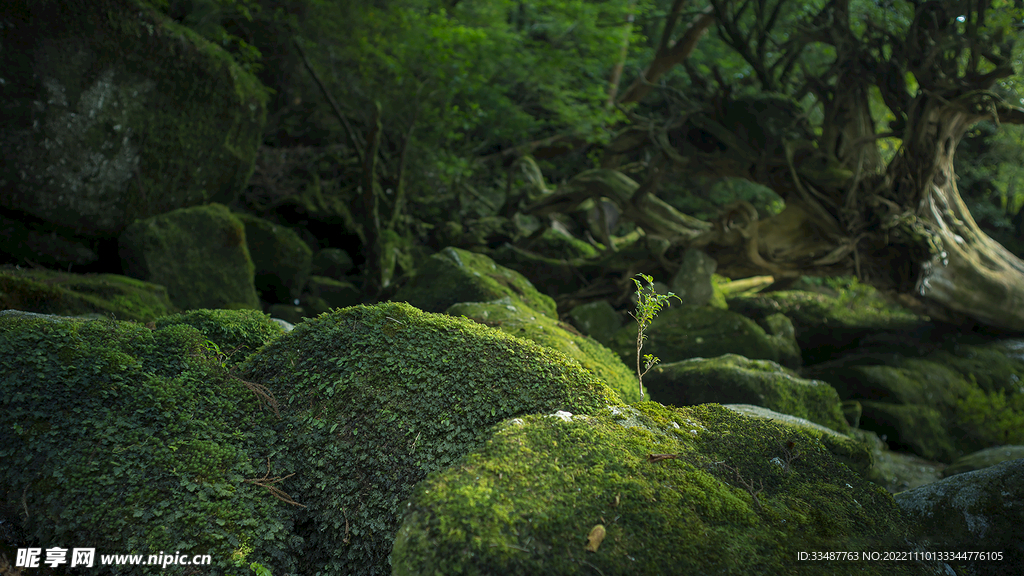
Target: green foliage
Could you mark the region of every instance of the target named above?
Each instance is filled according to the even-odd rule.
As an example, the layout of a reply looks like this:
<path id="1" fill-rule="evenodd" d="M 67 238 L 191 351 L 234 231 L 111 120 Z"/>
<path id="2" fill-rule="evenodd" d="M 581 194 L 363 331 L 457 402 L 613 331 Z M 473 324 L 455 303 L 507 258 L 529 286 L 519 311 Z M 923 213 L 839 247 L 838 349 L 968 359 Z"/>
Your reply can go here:
<path id="1" fill-rule="evenodd" d="M 629 313 L 638 322 L 636 366 L 641 399 L 643 398 L 642 376 L 660 360 L 650 354 L 644 355 L 644 368 L 641 373 L 640 355 L 645 338 L 645 330 L 664 305 L 670 305 L 670 298 L 675 297 L 682 302 L 680 298 L 671 292 L 666 295 L 659 294 L 654 290 L 653 277 L 648 275 L 638 274 L 647 284 L 646 289 L 635 277 L 632 281 L 636 284 L 637 290 L 636 295 L 638 300 L 636 313 Z"/>
<path id="2" fill-rule="evenodd" d="M 413 486 L 429 472 L 450 466 L 487 440 L 489 427 L 506 418 L 529 413 L 563 410 L 587 414 L 617 402 L 615 395 L 598 379 L 560 353 L 466 320 L 422 312 L 402 302 L 345 308 L 308 320 L 261 350 L 246 362 L 244 376 L 272 388 L 283 408 L 288 429 L 282 430 L 297 473 L 283 489 L 306 507 L 298 520 L 306 545 L 299 573 L 328 575 L 390 573 L 388 561 L 399 515 Z"/>
<path id="3" fill-rule="evenodd" d="M 290 568 L 291 510 L 262 487 L 246 481 L 267 474 L 269 461 L 277 470 L 275 422 L 261 407 L 257 396 L 236 379 L 229 378 L 217 357 L 209 352 L 206 338 L 192 326 L 173 324 L 155 331 L 138 324 L 112 321 L 55 320 L 47 318 L 5 317 L 0 322 L 0 385 L 0 454 L 0 493 L 21 495 L 25 531 L 44 547 L 76 545 L 129 554 L 156 554 L 162 550 L 213 556 L 212 574 L 224 574 L 232 555 L 245 541 L 261 552 L 259 560 Z M 140 566 L 124 574 L 150 573 Z"/>
<path id="4" fill-rule="evenodd" d="M 227 365 L 236 366 L 262 346 L 283 334 L 282 328 L 276 323 L 270 320 L 269 315 L 253 310 L 234 310 L 200 309 L 161 318 L 155 322 L 157 330 L 174 325 L 187 325 L 195 328 L 214 344 L 218 356 L 223 354 Z"/>
<path id="5" fill-rule="evenodd" d="M 971 388 L 957 400 L 957 420 L 960 427 L 966 430 L 971 439 L 985 446 L 1011 445 L 1024 444 L 1024 389 L 1019 390 L 1005 389 L 986 390 L 976 384 L 974 376 L 969 379 L 976 385 Z"/>

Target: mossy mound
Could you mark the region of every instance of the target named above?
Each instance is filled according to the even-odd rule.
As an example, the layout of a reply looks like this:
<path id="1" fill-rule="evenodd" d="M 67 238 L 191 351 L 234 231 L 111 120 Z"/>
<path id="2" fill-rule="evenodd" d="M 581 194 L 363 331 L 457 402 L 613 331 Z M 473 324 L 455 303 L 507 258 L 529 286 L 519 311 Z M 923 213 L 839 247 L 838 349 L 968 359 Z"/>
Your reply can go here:
<path id="1" fill-rule="evenodd" d="M 456 466 L 430 476 L 412 495 L 394 545 L 393 562 L 395 576 L 430 574 L 586 574 L 621 575 L 650 574 L 805 575 L 836 574 L 895 575 L 940 574 L 937 566 L 914 562 L 846 562 L 798 561 L 798 552 L 908 550 L 908 530 L 890 494 L 841 465 L 815 438 L 765 420 L 743 417 L 715 404 L 673 409 L 650 402 L 581 417 L 564 414 L 529 416 L 502 424 L 487 445 Z"/>
<path id="2" fill-rule="evenodd" d="M 454 304 L 462 302 L 486 302 L 508 296 L 551 318 L 557 318 L 555 302 L 548 296 L 540 293 L 522 274 L 498 265 L 489 257 L 449 246 L 429 258 L 416 272 L 415 278 L 395 294 L 392 301 L 405 301 L 424 311 L 442 313 Z"/>
<path id="3" fill-rule="evenodd" d="M 285 331 L 267 315 L 255 310 L 215 310 L 203 309 L 165 317 L 155 321 L 155 328 L 160 329 L 168 326 L 182 324 L 192 326 L 217 346 L 225 364 L 237 365 L 264 345 L 282 335 Z"/>
<path id="4" fill-rule="evenodd" d="M 23 269 L 5 268 L 0 271 L 0 308 L 4 308 L 67 316 L 98 314 L 123 320 L 148 321 L 178 311 L 168 298 L 167 290 L 162 286 L 128 277 L 111 274 L 89 275 L 73 274 L 40 269 Z"/>
<path id="5" fill-rule="evenodd" d="M 214 562 L 203 573 L 225 574 L 233 554 L 252 549 L 252 560 L 286 571 L 294 566 L 288 552 L 291 508 L 251 480 L 278 475 L 272 412 L 263 408 L 256 394 L 241 381 L 228 375 L 201 332 L 190 326 L 175 323 L 154 331 L 140 324 L 103 320 L 60 319 L 12 314 L 0 318 L 0 462 L 0 506 L 7 520 L 21 519 L 21 529 L 43 547 L 95 547 L 99 553 L 156 555 L 162 553 L 209 554 Z M 120 566 L 119 574 L 153 574 L 153 566 Z"/>
<path id="6" fill-rule="evenodd" d="M 181 309 L 220 308 L 230 303 L 241 303 L 258 310 L 259 303 L 254 284 L 254 268 L 246 245 L 245 226 L 224 206 L 217 204 L 177 210 L 132 223 L 119 238 L 119 251 L 125 271 L 130 276 L 166 286 L 171 301 Z"/>
<path id="7" fill-rule="evenodd" d="M 527 339 L 556 350 L 578 361 L 582 367 L 590 371 L 599 379 L 605 382 L 626 404 L 642 400 L 636 374 L 629 369 L 616 354 L 593 339 L 580 334 L 571 326 L 547 317 L 522 305 L 514 305 L 508 298 L 486 303 L 460 303 L 449 308 L 446 313 L 453 316 L 465 316 L 478 323 L 493 327 L 514 336 Z"/>
<path id="8" fill-rule="evenodd" d="M 734 354 L 728 354 L 716 358 L 708 359 L 699 358 L 654 366 L 645 380 L 650 389 L 652 399 L 659 402 L 680 406 L 710 403 L 750 404 L 807 419 L 839 432 L 846 432 L 849 427 L 840 409 L 841 401 L 834 388 L 822 381 L 804 379 L 774 362 L 748 359 Z"/>
<path id="9" fill-rule="evenodd" d="M 297 475 L 282 486 L 303 506 L 298 535 L 306 540 L 301 573 L 330 575 L 391 573 L 388 560 L 401 504 L 426 473 L 448 467 L 485 442 L 489 426 L 513 415 L 560 410 L 589 413 L 620 402 L 613 392 L 576 362 L 548 348 L 463 319 L 423 312 L 401 302 L 346 308 L 308 320 L 256 353 L 243 367 L 246 379 L 264 384 L 274 392 L 289 422 L 289 449 Z"/>

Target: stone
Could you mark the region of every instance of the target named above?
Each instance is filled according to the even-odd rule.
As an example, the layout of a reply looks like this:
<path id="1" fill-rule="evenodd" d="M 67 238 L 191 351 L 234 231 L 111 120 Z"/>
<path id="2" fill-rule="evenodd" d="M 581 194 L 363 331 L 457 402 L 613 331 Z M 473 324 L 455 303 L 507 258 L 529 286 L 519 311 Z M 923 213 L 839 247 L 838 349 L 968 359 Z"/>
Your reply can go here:
<path id="1" fill-rule="evenodd" d="M 312 251 L 296 232 L 287 227 L 248 214 L 234 213 L 235 217 L 242 221 L 245 227 L 246 244 L 255 269 L 254 284 L 264 301 L 289 302 L 300 296 L 310 275 L 312 255 Z"/>
<path id="2" fill-rule="evenodd" d="M 711 299 L 714 292 L 712 285 L 712 276 L 717 268 L 717 262 L 703 251 L 695 248 L 689 248 L 684 251 L 680 267 L 669 284 L 671 291 L 682 300 L 682 305 L 699 306 L 705 306 Z"/>
<path id="3" fill-rule="evenodd" d="M 172 303 L 180 309 L 219 308 L 234 304 L 259 309 L 259 302 L 254 283 L 254 266 L 248 253 L 244 225 L 224 206 L 217 203 L 206 206 L 177 210 L 136 222 L 127 228 L 119 239 L 118 245 L 123 267 L 127 275 L 165 286 Z"/>
<path id="4" fill-rule="evenodd" d="M 1024 541 L 1020 537 L 1020 526 L 1024 513 L 1024 459 L 1016 459 L 979 470 L 957 474 L 943 480 L 895 495 L 896 502 L 911 525 L 914 537 L 926 550 L 933 551 L 1000 553 L 998 559 L 981 558 L 976 555 L 964 562 L 969 574 L 980 576 L 1012 576 L 1020 573 L 1020 568 L 1024 563 Z"/>
<path id="5" fill-rule="evenodd" d="M 84 266 L 95 263 L 99 258 L 95 251 L 85 242 L 60 234 L 55 229 L 48 232 L 38 231 L 18 221 L 0 216 L 0 251 L 9 258 L 23 262 L 30 262 L 41 265 L 67 269 L 71 266 Z"/>
<path id="6" fill-rule="evenodd" d="M 313 256 L 311 272 L 314 275 L 342 281 L 347 273 L 354 268 L 354 264 L 352 258 L 346 251 L 336 248 L 325 248 L 320 250 Z"/>
<path id="7" fill-rule="evenodd" d="M 458 317 L 464 316 L 480 324 L 492 327 L 514 336 L 531 340 L 543 346 L 556 350 L 577 361 L 585 369 L 607 384 L 619 397 L 621 401 L 628 403 L 640 401 L 640 390 L 635 372 L 628 368 L 616 354 L 596 341 L 579 333 L 569 325 L 552 319 L 506 297 L 496 301 L 484 303 L 458 303 L 449 308 L 445 313 Z"/>
<path id="8" fill-rule="evenodd" d="M 359 289 L 351 283 L 320 276 L 311 276 L 308 282 L 307 289 L 311 297 L 322 299 L 326 308 L 342 308 L 359 304 L 363 302 L 363 295 Z"/>
<path id="9" fill-rule="evenodd" d="M 417 483 L 430 473 L 452 465 L 488 441 L 491 426 L 508 418 L 535 413 L 551 414 L 560 410 L 577 415 L 595 413 L 618 400 L 605 384 L 562 353 L 467 320 L 423 312 L 405 303 L 386 303 L 341 309 L 307 320 L 256 353 L 247 363 L 242 378 L 264 385 L 279 401 L 290 432 L 275 443 L 282 463 L 303 471 L 286 483 L 289 496 L 306 507 L 294 535 L 304 541 L 303 564 L 296 573 L 326 576 L 390 573 L 388 558 L 404 501 Z"/>
<path id="10" fill-rule="evenodd" d="M 805 379 L 774 362 L 763 360 L 751 360 L 733 353 L 713 358 L 695 358 L 683 361 L 655 365 L 643 379 L 654 401 L 677 406 L 695 405 L 712 402 L 727 404 L 751 404 L 810 420 L 837 432 L 847 432 L 849 427 L 841 411 L 841 401 L 834 388 L 822 381 Z"/>
<path id="11" fill-rule="evenodd" d="M 507 296 L 551 318 L 557 318 L 555 302 L 549 296 L 542 294 L 521 274 L 497 264 L 487 256 L 452 247 L 448 247 L 433 255 L 418 269 L 412 281 L 400 289 L 390 300 L 399 302 L 404 301 L 424 311 L 442 313 L 454 304 L 462 302 L 486 302 Z"/>
<path id="12" fill-rule="evenodd" d="M 1024 458 L 1024 445 L 1005 445 L 1003 446 L 996 446 L 982 450 L 960 457 L 943 471 L 945 477 L 990 467 L 1005 461 Z"/>
<path id="13" fill-rule="evenodd" d="M 616 333 L 622 326 L 622 319 L 618 312 L 605 299 L 573 307 L 568 314 L 574 325 L 584 333 L 602 343 L 610 342 Z"/>
<path id="14" fill-rule="evenodd" d="M 752 320 L 731 311 L 714 308 L 682 307 L 677 303 L 667 308 L 663 308 L 645 330 L 646 339 L 642 353 L 657 356 L 664 364 L 696 357 L 711 358 L 731 353 L 741 355 L 751 359 L 779 361 L 779 350 L 763 329 Z M 618 331 L 608 346 L 619 354 L 627 364 L 635 363 L 637 330 L 636 322 L 632 322 Z"/>
<path id="15" fill-rule="evenodd" d="M 420 482 L 406 504 L 391 556 L 394 576 L 440 574 L 722 574 L 768 574 L 809 575 L 836 572 L 852 565 L 862 575 L 947 575 L 939 562 L 914 560 L 897 563 L 857 561 L 831 571 L 820 563 L 798 562 L 799 552 L 834 550 L 913 550 L 916 543 L 907 539 L 909 528 L 889 494 L 843 465 L 816 438 L 769 421 L 742 416 L 715 404 L 672 409 L 649 401 L 630 407 L 614 407 L 565 419 L 532 414 L 497 426 L 491 440 L 451 467 Z M 588 537 L 599 523 L 607 532 L 596 552 L 587 551 Z"/>
<path id="16" fill-rule="evenodd" d="M 229 204 L 238 197 L 252 172 L 266 114 L 267 91 L 253 75 L 243 70 L 226 51 L 142 2 L 131 0 L 74 1 L 55 8 L 52 2 L 13 0 L 3 2 L 4 46 L 0 53 L 0 78 L 4 79 L 7 122 L 0 123 L 0 188 L 0 208 L 21 212 L 86 238 L 114 238 L 136 219 L 144 219 L 175 209 L 215 202 Z"/>
<path id="17" fill-rule="evenodd" d="M 77 316 L 96 314 L 109 318 L 146 322 L 179 311 L 171 302 L 164 286 L 114 274 L 76 274 L 40 269 L 2 268 L 0 272 L 0 307 L 63 316 Z"/>

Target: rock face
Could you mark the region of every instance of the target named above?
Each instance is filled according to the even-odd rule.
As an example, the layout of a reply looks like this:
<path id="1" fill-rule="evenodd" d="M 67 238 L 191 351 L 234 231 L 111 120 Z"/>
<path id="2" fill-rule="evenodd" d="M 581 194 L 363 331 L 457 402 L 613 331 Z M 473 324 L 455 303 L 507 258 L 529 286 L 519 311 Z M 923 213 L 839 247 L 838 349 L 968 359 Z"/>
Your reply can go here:
<path id="1" fill-rule="evenodd" d="M 913 527 L 914 538 L 929 550 L 936 551 L 1001 553 L 998 560 L 975 557 L 962 562 L 973 576 L 1010 576 L 1019 574 L 1024 563 L 1024 541 L 1020 536 L 1020 524 L 1024 514 L 1024 459 L 1017 459 L 980 470 L 960 474 L 896 495 L 896 501 Z"/>
<path id="2" fill-rule="evenodd" d="M 388 561 L 401 503 L 429 472 L 445 468 L 487 441 L 489 426 L 515 415 L 562 410 L 591 414 L 619 401 L 603 383 L 561 353 L 466 320 L 423 312 L 403 303 L 385 303 L 372 306 L 355 306 L 307 320 L 254 355 L 243 368 L 244 379 L 267 386 L 280 403 L 287 426 L 281 431 L 282 451 L 300 473 L 288 481 L 285 490 L 305 507 L 297 520 L 296 535 L 306 542 L 300 574 L 390 574 Z"/>
<path id="3" fill-rule="evenodd" d="M 449 469 L 432 475 L 413 492 L 394 543 L 392 562 L 395 576 L 430 574 L 670 574 L 801 575 L 842 574 L 850 567 L 865 575 L 944 574 L 936 562 L 862 562 L 824 565 L 796 560 L 799 552 L 830 550 L 909 550 L 907 527 L 890 495 L 837 462 L 812 436 L 762 420 L 743 417 L 716 405 L 670 409 L 649 401 L 630 407 L 612 407 L 587 416 L 564 414 L 536 415 L 505 421 L 485 446 Z"/>
<path id="4" fill-rule="evenodd" d="M 551 298 L 539 292 L 522 274 L 498 265 L 488 257 L 456 248 L 449 247 L 432 256 L 419 268 L 413 281 L 399 290 L 391 300 L 396 301 L 405 301 L 422 310 L 441 313 L 454 304 L 462 302 L 486 302 L 508 296 L 551 318 L 557 318 L 555 303 Z"/>
<path id="5" fill-rule="evenodd" d="M 260 307 L 254 284 L 254 268 L 246 244 L 245 227 L 224 205 L 212 204 L 207 206 L 178 210 L 133 223 L 119 238 L 119 249 L 123 267 L 128 275 L 166 286 L 171 301 L 180 309 Z"/>
<path id="6" fill-rule="evenodd" d="M 61 318 L 0 312 L 0 462 L 0 519 L 45 548 L 79 546 L 149 555 L 166 551 L 210 555 L 214 564 L 204 573 L 221 573 L 231 569 L 231 556 L 252 550 L 252 559 L 285 570 L 295 566 L 289 548 L 292 508 L 249 479 L 282 475 L 276 459 L 267 467 L 275 442 L 273 411 L 253 389 L 227 373 L 209 344 L 210 340 L 226 351 L 242 340 L 257 347 L 280 332 L 260 331 L 269 321 L 259 313 L 220 311 L 203 319 L 194 315 L 164 319 L 156 330 L 137 323 Z M 152 574 L 152 566 L 124 566 L 119 574 Z M 195 329 L 190 323 L 201 325 L 208 336 Z"/>
<path id="7" fill-rule="evenodd" d="M 134 220 L 213 201 L 230 203 L 241 191 L 251 173 L 265 118 L 266 90 L 219 48 L 135 0 L 77 0 L 68 2 L 15 0 L 3 2 L 0 14 L 4 32 L 0 54 L 0 78 L 4 79 L 3 121 L 0 125 L 0 180 L 2 208 L 22 212 L 86 237 L 114 237 Z"/>

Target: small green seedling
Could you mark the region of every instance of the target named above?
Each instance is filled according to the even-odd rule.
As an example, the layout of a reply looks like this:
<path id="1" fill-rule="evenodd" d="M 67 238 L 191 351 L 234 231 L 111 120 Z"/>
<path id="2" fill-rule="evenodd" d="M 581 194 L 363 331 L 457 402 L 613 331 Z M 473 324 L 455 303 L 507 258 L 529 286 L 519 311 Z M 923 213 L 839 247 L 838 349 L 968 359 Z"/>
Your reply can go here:
<path id="1" fill-rule="evenodd" d="M 637 371 L 639 387 L 642 401 L 643 397 L 642 376 L 660 360 L 651 354 L 643 355 L 644 367 L 641 373 L 641 352 L 645 338 L 644 331 L 663 306 L 670 305 L 669 298 L 675 297 L 682 302 L 680 298 L 670 291 L 667 295 L 657 294 L 654 288 L 652 275 L 638 274 L 647 284 L 646 288 L 635 277 L 633 281 L 637 287 L 637 314 L 629 313 L 639 324 L 637 339 Z"/>

